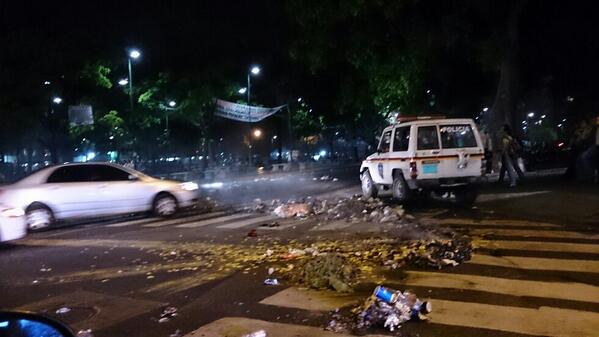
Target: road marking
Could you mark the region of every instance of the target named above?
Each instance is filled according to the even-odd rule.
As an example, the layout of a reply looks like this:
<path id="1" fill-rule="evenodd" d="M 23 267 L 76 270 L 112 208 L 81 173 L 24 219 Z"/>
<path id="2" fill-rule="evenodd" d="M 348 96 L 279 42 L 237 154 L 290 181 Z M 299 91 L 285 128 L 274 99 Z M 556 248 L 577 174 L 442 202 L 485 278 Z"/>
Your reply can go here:
<path id="1" fill-rule="evenodd" d="M 137 224 L 146 222 L 150 223 L 149 222 L 159 221 L 159 218 L 152 217 L 150 218 L 146 218 L 135 220 L 122 222 L 106 225 L 106 227 L 123 227 Z"/>
<path id="2" fill-rule="evenodd" d="M 331 231 L 343 229 L 351 226 L 355 223 L 343 221 L 335 221 L 322 225 L 317 225 L 313 227 L 310 231 Z"/>
<path id="3" fill-rule="evenodd" d="M 235 336 L 244 336 L 256 331 L 262 330 L 266 331 L 269 337 L 284 337 L 288 336 L 299 337 L 311 337 L 315 336 L 328 337 L 351 337 L 355 336 L 348 333 L 341 333 L 326 331 L 321 327 L 307 326 L 292 324 L 277 323 L 266 321 L 241 317 L 227 317 L 216 320 L 197 329 L 185 335 L 184 337 L 212 337 Z M 364 337 L 382 337 L 382 335 L 367 335 Z"/>
<path id="4" fill-rule="evenodd" d="M 261 304 L 283 307 L 317 311 L 327 311 L 357 303 L 360 300 L 353 294 L 348 295 L 348 294 L 329 291 L 316 290 L 294 287 L 290 287 L 266 298 L 259 302 Z"/>
<path id="5" fill-rule="evenodd" d="M 277 217 L 273 215 L 267 215 L 261 217 L 249 219 L 231 223 L 218 226 L 216 227 L 218 228 L 229 229 L 234 229 L 239 228 L 258 223 L 271 221 L 275 219 L 277 219 Z"/>
<path id="6" fill-rule="evenodd" d="M 224 278 L 235 271 L 215 271 L 204 273 L 191 275 L 186 277 L 171 279 L 139 290 L 140 293 L 159 293 L 163 295 L 169 295 L 196 287 L 211 281 Z"/>
<path id="7" fill-rule="evenodd" d="M 599 239 L 599 234 L 584 233 L 573 231 L 551 230 L 538 230 L 516 229 L 471 229 L 469 234 L 480 235 L 490 235 L 505 236 L 528 237 L 558 238 L 567 239 Z"/>
<path id="8" fill-rule="evenodd" d="M 237 213 L 239 214 L 235 214 L 227 216 L 215 218 L 197 222 L 182 224 L 183 225 L 178 225 L 175 227 L 184 228 L 194 228 L 201 227 L 213 224 L 237 219 L 251 216 L 251 214 L 247 213 Z"/>
<path id="9" fill-rule="evenodd" d="M 178 224 L 187 223 L 194 221 L 221 216 L 227 213 L 219 210 L 219 212 L 208 213 L 195 216 L 182 218 L 178 218 L 166 221 L 144 225 L 141 227 L 149 228 L 153 228 L 167 226 L 174 224 Z"/>
<path id="10" fill-rule="evenodd" d="M 572 336 L 585 337 L 597 336 L 599 329 L 599 313 L 549 307 L 529 308 L 514 307 L 475 303 L 432 299 L 433 311 L 429 315 L 432 322 L 446 325 L 489 329 L 531 335 L 559 337 L 568 337 Z"/>
<path id="11" fill-rule="evenodd" d="M 467 219 L 453 218 L 451 219 L 426 219 L 426 221 L 431 221 L 434 223 L 442 225 L 467 226 L 502 226 L 535 227 L 563 227 L 552 223 L 540 222 L 535 222 L 523 220 L 503 220 L 487 219 L 481 220 Z"/>
<path id="12" fill-rule="evenodd" d="M 482 240 L 477 241 L 480 246 L 485 248 L 494 249 L 522 250 L 525 251 L 547 251 L 565 253 L 584 253 L 599 254 L 599 244 L 593 244 L 566 243 L 558 242 L 549 242 L 527 241 L 521 241 L 499 240 L 497 239 L 492 241 Z"/>
<path id="13" fill-rule="evenodd" d="M 544 194 L 550 193 L 551 191 L 546 190 L 544 191 L 525 192 L 513 193 L 503 193 L 483 194 L 479 195 L 476 200 L 478 202 L 486 202 L 502 200 L 517 198 L 521 198 L 535 195 Z"/>
<path id="14" fill-rule="evenodd" d="M 420 286 L 436 288 L 450 288 L 481 291 L 493 293 L 520 296 L 526 296 L 570 300 L 586 302 L 599 303 L 599 287 L 581 283 L 573 282 L 555 282 L 509 279 L 503 278 L 464 274 L 456 274 L 429 272 L 408 271 L 406 279 L 401 281 L 402 284 L 413 286 Z"/>
<path id="15" fill-rule="evenodd" d="M 477 254 L 473 254 L 472 258 L 467 262 L 470 263 L 484 265 L 533 270 L 564 271 L 579 272 L 584 272 L 599 273 L 599 261 L 591 260 L 556 259 L 548 258 L 519 257 L 515 256 L 504 256 L 498 257 L 487 255 Z"/>

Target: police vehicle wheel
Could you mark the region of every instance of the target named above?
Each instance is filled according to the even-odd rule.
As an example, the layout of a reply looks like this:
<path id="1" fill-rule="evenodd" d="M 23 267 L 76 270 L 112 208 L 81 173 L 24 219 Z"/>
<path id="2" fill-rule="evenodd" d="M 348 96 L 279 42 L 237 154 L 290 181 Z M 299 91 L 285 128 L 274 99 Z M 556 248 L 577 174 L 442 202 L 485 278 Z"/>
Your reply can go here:
<path id="1" fill-rule="evenodd" d="M 378 189 L 371 177 L 369 171 L 365 171 L 361 176 L 361 181 L 362 193 L 363 197 L 367 199 L 373 197 L 371 198 L 376 198 L 378 194 Z"/>
<path id="2" fill-rule="evenodd" d="M 465 187 L 462 187 L 455 190 L 454 193 L 457 202 L 461 204 L 470 205 L 474 203 L 478 195 L 478 191 L 476 188 L 469 186 Z"/>
<path id="3" fill-rule="evenodd" d="M 404 202 L 410 199 L 410 190 L 405 180 L 402 175 L 397 175 L 394 179 L 392 189 L 394 199 L 395 198 L 400 202 Z"/>

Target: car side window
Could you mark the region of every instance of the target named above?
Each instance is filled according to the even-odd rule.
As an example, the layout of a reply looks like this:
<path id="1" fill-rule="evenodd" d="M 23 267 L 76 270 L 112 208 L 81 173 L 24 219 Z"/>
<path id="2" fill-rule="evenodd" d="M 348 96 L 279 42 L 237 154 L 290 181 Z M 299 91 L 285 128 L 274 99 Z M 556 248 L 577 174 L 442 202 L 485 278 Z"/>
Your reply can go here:
<path id="1" fill-rule="evenodd" d="M 391 130 L 384 132 L 381 139 L 378 150 L 384 153 L 389 152 L 390 148 L 391 138 Z"/>
<path id="2" fill-rule="evenodd" d="M 130 174 L 127 172 L 114 167 L 102 165 L 92 165 L 91 174 L 91 181 L 125 181 L 129 180 Z"/>
<path id="3" fill-rule="evenodd" d="M 406 127 L 400 127 L 395 129 L 394 139 L 393 144 L 393 151 L 396 152 L 403 151 L 407 151 L 409 147 L 410 133 L 410 127 L 408 126 Z"/>
<path id="4" fill-rule="evenodd" d="M 439 141 L 437 131 L 437 126 L 424 126 L 422 127 L 418 127 L 418 133 L 417 146 L 418 150 L 430 150 L 439 149 Z"/>
<path id="5" fill-rule="evenodd" d="M 74 165 L 72 166 L 67 166 L 61 167 L 55 170 L 47 179 L 47 183 L 62 183 L 83 182 L 88 181 L 86 171 L 83 166 Z"/>

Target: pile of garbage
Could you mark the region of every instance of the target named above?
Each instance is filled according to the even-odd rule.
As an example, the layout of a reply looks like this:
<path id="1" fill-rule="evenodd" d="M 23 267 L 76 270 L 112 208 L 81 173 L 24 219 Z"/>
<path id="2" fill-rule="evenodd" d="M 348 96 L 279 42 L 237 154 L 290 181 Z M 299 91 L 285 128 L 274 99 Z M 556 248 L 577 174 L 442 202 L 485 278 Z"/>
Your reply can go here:
<path id="1" fill-rule="evenodd" d="M 421 301 L 414 292 L 407 290 L 403 292 L 387 288 L 380 286 L 375 288 L 372 296 L 366 300 L 364 304 L 353 311 L 357 314 L 357 323 L 356 328 L 361 329 L 365 329 L 373 327 L 382 327 L 388 329 L 392 332 L 406 322 L 411 321 L 425 321 L 429 319 L 427 315 L 432 309 L 431 302 Z"/>
<path id="2" fill-rule="evenodd" d="M 335 253 L 327 253 L 313 257 L 297 270 L 300 272 L 295 275 L 295 281 L 313 288 L 322 289 L 330 288 L 340 292 L 348 293 L 353 291 L 351 285 L 355 280 L 356 271 L 353 267 L 343 255 Z"/>
<path id="3" fill-rule="evenodd" d="M 300 200 L 291 200 L 284 202 L 276 199 L 269 203 L 266 203 L 260 199 L 255 199 L 253 205 L 245 208 L 249 211 L 264 213 L 272 213 L 281 218 L 302 217 L 318 216 L 322 215 L 325 220 L 338 220 L 342 219 L 349 221 L 380 222 L 380 223 L 397 221 L 401 219 L 405 216 L 405 211 L 401 205 L 393 207 L 384 204 L 380 199 L 374 198 L 365 199 L 358 195 L 352 197 L 336 199 L 332 201 L 316 199 L 310 197 Z"/>
<path id="4" fill-rule="evenodd" d="M 277 273 L 280 277 L 311 288 L 320 289 L 330 289 L 342 292 L 351 292 L 354 285 L 363 281 L 371 281 L 379 275 L 381 270 L 391 270 L 410 265 L 437 269 L 456 266 L 470 258 L 472 248 L 469 240 L 462 237 L 456 238 L 441 238 L 429 240 L 401 241 L 390 239 L 334 240 L 317 242 L 308 246 L 296 245 L 288 246 L 287 251 L 280 251 L 277 246 L 267 249 L 265 256 L 266 262 L 285 262 L 287 267 L 278 268 Z"/>

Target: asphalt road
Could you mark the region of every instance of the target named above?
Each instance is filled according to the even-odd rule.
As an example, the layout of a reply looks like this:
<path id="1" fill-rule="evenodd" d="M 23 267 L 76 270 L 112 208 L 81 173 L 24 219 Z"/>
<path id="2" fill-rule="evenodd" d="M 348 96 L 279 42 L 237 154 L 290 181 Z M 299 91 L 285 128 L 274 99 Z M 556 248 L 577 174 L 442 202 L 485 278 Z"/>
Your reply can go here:
<path id="1" fill-rule="evenodd" d="M 343 196 L 360 192 L 355 167 L 307 174 L 280 175 L 241 180 L 208 193 L 215 199 L 224 201 L 222 207 L 206 213 L 188 212 L 171 219 L 141 217 L 88 222 L 32 234 L 26 238 L 0 247 L 0 308 L 45 312 L 66 322 L 76 330 L 91 328 L 96 336 L 169 336 L 173 334 L 201 336 L 239 336 L 260 328 L 266 329 L 269 336 L 312 336 L 325 334 L 322 328 L 330 319 L 329 310 L 365 298 L 373 288 L 368 284 L 349 297 L 338 297 L 323 293 L 313 293 L 285 285 L 272 287 L 263 285 L 269 265 L 250 268 L 238 265 L 240 260 L 250 260 L 272 242 L 281 242 L 386 235 L 386 228 L 380 225 L 338 222 L 323 224 L 308 220 L 279 220 L 268 215 L 238 212 L 238 207 L 257 199 Z M 551 176 L 529 179 L 522 187 L 511 189 L 494 184 L 487 184 L 475 207 L 464 208 L 451 203 L 423 198 L 406 207 L 416 220 L 455 228 L 473 236 L 478 247 L 471 261 L 451 269 L 437 270 L 409 269 L 389 275 L 386 284 L 393 287 L 414 289 L 421 297 L 431 299 L 435 308 L 429 323 L 407 323 L 400 329 L 405 336 L 596 336 L 599 329 L 599 218 L 596 207 L 599 203 L 599 186 L 565 183 Z M 177 307 L 178 315 L 161 324 L 159 320 L 165 306 Z M 259 226 L 278 220 L 278 227 Z M 56 314 L 59 308 L 71 309 L 67 314 Z M 251 229 L 256 229 L 257 237 L 246 236 Z M 382 329 L 371 334 L 389 334 Z"/>

